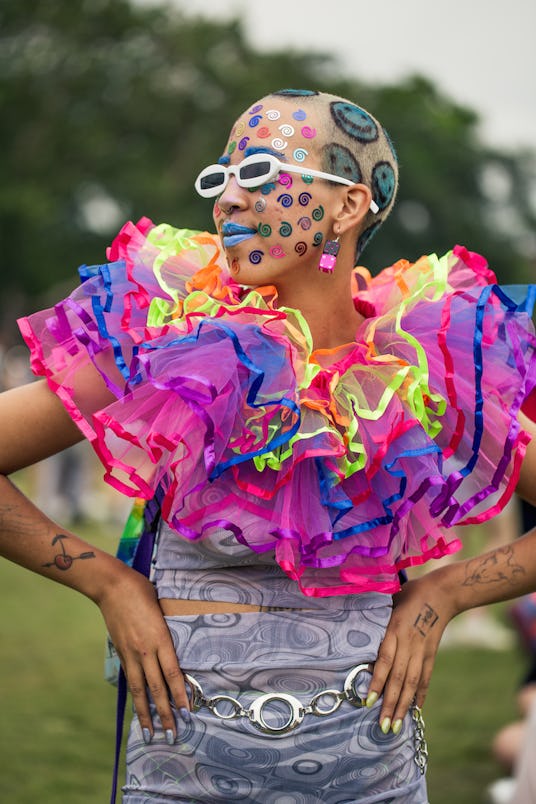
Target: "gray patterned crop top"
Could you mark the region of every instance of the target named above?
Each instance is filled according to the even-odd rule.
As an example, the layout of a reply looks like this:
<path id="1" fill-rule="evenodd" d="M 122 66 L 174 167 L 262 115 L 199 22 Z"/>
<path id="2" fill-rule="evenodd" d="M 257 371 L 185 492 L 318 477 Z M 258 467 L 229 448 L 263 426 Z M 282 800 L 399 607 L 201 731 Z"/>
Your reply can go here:
<path id="1" fill-rule="evenodd" d="M 294 608 L 320 608 L 353 609 L 374 608 L 379 605 L 385 605 L 387 595 L 373 592 L 360 595 L 348 595 L 319 598 L 306 597 L 300 591 L 296 583 L 290 579 L 276 563 L 273 552 L 258 554 L 238 542 L 230 532 L 221 528 L 199 542 L 191 542 L 179 536 L 164 522 L 159 533 L 152 577 L 156 585 L 159 598 L 217 601 Z"/>

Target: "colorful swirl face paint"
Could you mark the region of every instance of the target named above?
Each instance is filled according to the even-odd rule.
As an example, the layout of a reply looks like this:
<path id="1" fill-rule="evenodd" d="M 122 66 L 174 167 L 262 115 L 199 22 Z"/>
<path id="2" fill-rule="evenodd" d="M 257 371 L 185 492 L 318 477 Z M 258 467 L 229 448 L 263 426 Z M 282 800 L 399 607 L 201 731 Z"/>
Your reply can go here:
<path id="1" fill-rule="evenodd" d="M 285 208 L 288 208 L 292 206 L 293 202 L 293 198 L 291 194 L 287 193 L 283 193 L 277 197 L 277 201 Z"/>
<path id="2" fill-rule="evenodd" d="M 289 237 L 292 233 L 293 229 L 291 224 L 287 221 L 283 221 L 280 226 L 279 229 L 279 234 L 283 237 Z"/>
<path id="3" fill-rule="evenodd" d="M 264 253 L 262 250 L 256 249 L 249 253 L 249 259 L 252 264 L 257 265 L 261 262 Z"/>
<path id="4" fill-rule="evenodd" d="M 251 275 L 252 268 L 258 269 L 270 266 L 270 260 L 288 264 L 290 270 L 296 270 L 302 261 L 304 266 L 313 260 L 315 268 L 318 257 L 318 247 L 325 239 L 328 232 L 320 229 L 319 224 L 326 219 L 326 211 L 329 207 L 329 188 L 327 184 L 307 174 L 307 167 L 322 169 L 318 156 L 320 147 L 319 128 L 313 113 L 307 111 L 299 105 L 299 99 L 282 101 L 271 98 L 268 103 L 261 102 L 251 107 L 237 122 L 232 130 L 226 154 L 230 163 L 237 164 L 252 153 L 264 152 L 272 153 L 282 160 L 303 167 L 303 174 L 281 172 L 276 179 L 248 191 L 239 189 L 234 192 L 249 193 L 252 201 L 243 200 L 235 207 L 232 215 L 225 216 L 222 209 L 230 206 L 229 201 L 214 204 L 214 215 L 216 222 L 224 220 L 223 226 L 219 225 L 225 249 L 231 250 L 231 270 L 236 274 Z M 387 187 L 389 179 L 383 174 L 377 183 Z"/>
<path id="5" fill-rule="evenodd" d="M 288 173 L 280 173 L 279 177 L 278 178 L 278 183 L 285 187 L 290 188 L 291 188 L 293 184 L 293 180 L 290 174 Z"/>
<path id="6" fill-rule="evenodd" d="M 272 234 L 272 228 L 269 223 L 262 222 L 264 223 L 259 223 L 257 229 L 258 233 L 263 237 L 267 238 L 268 237 Z"/>

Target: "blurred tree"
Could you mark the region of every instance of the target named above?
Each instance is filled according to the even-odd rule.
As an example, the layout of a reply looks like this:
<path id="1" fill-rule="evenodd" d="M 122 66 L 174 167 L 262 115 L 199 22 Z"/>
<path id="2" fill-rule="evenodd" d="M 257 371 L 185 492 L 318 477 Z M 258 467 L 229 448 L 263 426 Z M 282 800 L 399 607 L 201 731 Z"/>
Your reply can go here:
<path id="1" fill-rule="evenodd" d="M 484 146 L 478 135 L 478 116 L 472 111 L 457 104 L 443 95 L 428 80 L 415 76 L 397 86 L 363 90 L 361 97 L 364 106 L 368 103 L 393 136 L 400 164 L 400 190 L 397 205 L 389 223 L 388 252 L 384 241 L 374 254 L 379 264 L 389 260 L 393 243 L 398 254 L 412 259 L 422 253 L 443 253 L 457 243 L 484 254 L 502 282 L 535 281 L 536 249 L 535 224 L 536 153 L 506 153 Z M 370 258 L 372 247 L 365 257 Z"/>
<path id="2" fill-rule="evenodd" d="M 285 49 L 259 53 L 250 48 L 238 21 L 218 22 L 187 16 L 165 5 L 148 7 L 123 0 L 0 0 L 0 232 L 4 312 L 8 305 L 10 318 L 43 302 L 45 290 L 63 280 L 68 288 L 76 284 L 76 265 L 104 260 L 104 246 L 125 219 L 145 216 L 195 228 L 210 227 L 210 206 L 191 190 L 198 169 L 221 152 L 230 124 L 249 102 L 272 89 L 288 86 L 310 86 L 349 96 L 373 111 L 389 129 L 401 160 L 401 188 L 398 209 L 366 251 L 364 262 L 377 268 L 402 256 L 413 259 L 428 251 L 444 251 L 457 241 L 486 254 L 503 279 L 528 278 L 535 215 L 529 199 L 535 183 L 533 154 L 502 154 L 483 147 L 477 138 L 477 115 L 446 98 L 426 79 L 414 78 L 396 86 L 375 88 L 341 75 L 336 61 L 324 54 Z M 12 309 L 18 293 L 21 309 Z"/>

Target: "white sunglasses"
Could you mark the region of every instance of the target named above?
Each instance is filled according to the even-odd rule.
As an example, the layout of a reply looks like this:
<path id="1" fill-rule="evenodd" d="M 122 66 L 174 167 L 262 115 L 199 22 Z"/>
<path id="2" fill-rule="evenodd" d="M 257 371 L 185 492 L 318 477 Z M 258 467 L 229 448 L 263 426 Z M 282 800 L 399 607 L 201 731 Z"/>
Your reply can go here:
<path id="1" fill-rule="evenodd" d="M 239 186 L 247 189 L 256 188 L 275 179 L 280 172 L 296 173 L 304 177 L 312 177 L 324 179 L 349 186 L 356 183 L 342 177 L 301 166 L 284 163 L 272 154 L 257 153 L 249 156 L 236 165 L 223 165 L 217 164 L 211 165 L 202 170 L 195 181 L 195 189 L 201 197 L 209 198 L 221 194 L 227 185 L 230 175 L 234 175 Z M 375 215 L 379 210 L 378 205 L 371 200 L 370 209 Z"/>

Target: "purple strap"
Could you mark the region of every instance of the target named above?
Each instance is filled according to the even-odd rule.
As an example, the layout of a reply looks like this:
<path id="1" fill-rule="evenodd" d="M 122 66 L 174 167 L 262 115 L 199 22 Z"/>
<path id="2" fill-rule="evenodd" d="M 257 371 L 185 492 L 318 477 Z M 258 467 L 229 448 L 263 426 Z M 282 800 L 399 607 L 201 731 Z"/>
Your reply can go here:
<path id="1" fill-rule="evenodd" d="M 149 578 L 156 533 L 160 519 L 160 503 L 163 496 L 163 491 L 159 488 L 153 499 L 146 504 L 144 511 L 144 528 L 138 543 L 132 565 L 133 568 Z M 116 712 L 116 731 L 114 763 L 110 804 L 115 804 L 117 791 L 119 763 L 121 754 L 122 738 L 127 695 L 127 684 L 122 665 L 119 670 Z"/>
<path id="2" fill-rule="evenodd" d="M 110 804 L 115 804 L 116 800 L 119 763 L 121 751 L 123 726 L 124 722 L 124 716 L 126 704 L 127 690 L 126 679 L 122 667 L 119 669 L 118 686 L 118 690 L 116 710 L 116 728 L 115 751 L 112 786 Z"/>

